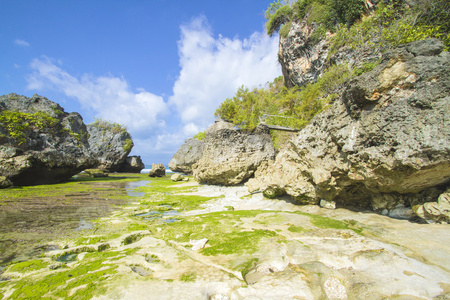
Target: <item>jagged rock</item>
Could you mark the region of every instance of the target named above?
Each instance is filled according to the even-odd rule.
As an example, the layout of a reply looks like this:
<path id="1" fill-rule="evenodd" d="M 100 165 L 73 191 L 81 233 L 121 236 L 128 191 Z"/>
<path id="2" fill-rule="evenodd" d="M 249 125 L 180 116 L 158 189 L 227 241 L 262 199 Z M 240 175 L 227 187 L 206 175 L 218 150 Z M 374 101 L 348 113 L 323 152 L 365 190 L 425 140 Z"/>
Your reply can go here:
<path id="1" fill-rule="evenodd" d="M 174 172 L 178 172 L 188 174 L 192 174 L 192 165 L 198 161 L 202 155 L 204 142 L 195 138 L 191 138 L 186 140 L 184 144 L 180 147 L 172 158 L 169 163 L 169 169 Z"/>
<path id="2" fill-rule="evenodd" d="M 117 124 L 111 124 L 105 121 L 99 120 L 86 126 L 89 133 L 89 142 L 93 157 L 97 160 L 96 168 L 106 171 L 111 172 L 117 171 L 130 153 L 133 146 L 131 136 L 124 128 Z"/>
<path id="3" fill-rule="evenodd" d="M 117 172 L 132 173 L 140 173 L 145 167 L 145 165 L 142 160 L 140 156 L 128 156 L 125 160 L 119 167 L 117 171 Z"/>
<path id="4" fill-rule="evenodd" d="M 91 156 L 87 137 L 88 133 L 81 117 L 78 113 L 66 113 L 62 107 L 44 97 L 35 94 L 30 98 L 12 93 L 0 97 L 0 168 L 1 186 L 4 187 L 10 184 L 17 185 L 26 185 L 55 183 L 64 181 L 83 170 L 94 165 L 95 161 Z"/>
<path id="5" fill-rule="evenodd" d="M 162 164 L 152 164 L 152 168 L 149 172 L 149 177 L 161 177 L 165 176 L 165 166 Z"/>
<path id="6" fill-rule="evenodd" d="M 264 161 L 274 158 L 275 154 L 268 128 L 262 125 L 257 127 L 253 133 L 243 133 L 235 129 L 232 124 L 224 121 L 219 121 L 206 130 L 206 136 L 203 151 L 203 155 L 197 163 L 193 165 L 193 175 L 195 180 L 202 183 L 226 185 L 233 185 L 238 184 L 251 177 L 260 164 Z"/>
<path id="7" fill-rule="evenodd" d="M 261 190 L 267 195 L 289 194 L 302 203 L 317 203 L 322 199 L 335 202 L 339 205 L 353 205 L 373 208 L 379 211 L 392 209 L 402 204 L 406 207 L 421 200 L 418 193 L 424 193 L 436 186 L 448 185 L 450 176 L 450 125 L 450 71 L 450 54 L 443 51 L 443 46 L 439 41 L 427 39 L 400 47 L 385 54 L 379 66 L 372 70 L 347 82 L 342 95 L 329 109 L 318 115 L 292 140 L 291 147 L 282 150 L 273 161 L 264 164 L 247 184 L 250 191 Z"/>

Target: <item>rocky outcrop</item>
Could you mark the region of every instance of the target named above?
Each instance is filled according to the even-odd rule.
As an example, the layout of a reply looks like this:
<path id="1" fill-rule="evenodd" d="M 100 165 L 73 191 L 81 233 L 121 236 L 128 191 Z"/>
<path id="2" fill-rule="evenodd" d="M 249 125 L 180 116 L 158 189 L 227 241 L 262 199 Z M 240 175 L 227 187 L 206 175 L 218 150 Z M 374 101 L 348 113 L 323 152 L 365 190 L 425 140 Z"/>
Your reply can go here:
<path id="1" fill-rule="evenodd" d="M 371 71 L 348 81 L 340 98 L 329 109 L 318 115 L 291 142 L 291 146 L 278 154 L 275 161 L 267 162 L 256 172 L 255 179 L 251 179 L 248 184 L 250 191 L 261 190 L 269 197 L 286 193 L 294 197 L 300 203 L 318 203 L 322 199 L 335 202 L 339 205 L 352 205 L 368 207 L 387 213 L 402 205 L 408 207 L 431 201 L 430 197 L 444 191 L 450 180 L 450 88 L 450 54 L 444 51 L 441 41 L 429 39 L 400 47 L 385 54 L 380 65 Z"/>
<path id="2" fill-rule="evenodd" d="M 149 172 L 148 176 L 151 177 L 161 177 L 165 176 L 165 167 L 164 165 L 160 163 L 161 164 L 152 164 L 152 168 Z"/>
<path id="3" fill-rule="evenodd" d="M 91 151 L 93 156 L 97 161 L 96 168 L 104 171 L 113 172 L 118 170 L 131 151 L 133 144 L 130 134 L 121 126 L 117 124 L 113 124 L 100 120 L 86 126 L 89 133 L 89 142 Z"/>
<path id="4" fill-rule="evenodd" d="M 184 144 L 180 147 L 172 158 L 169 163 L 169 169 L 174 172 L 178 172 L 188 174 L 192 174 L 192 165 L 198 161 L 202 155 L 204 142 L 195 138 L 191 138 L 186 140 Z"/>
<path id="5" fill-rule="evenodd" d="M 83 170 L 95 166 L 95 160 L 91 157 L 87 138 L 88 133 L 81 117 L 78 113 L 68 113 L 60 106 L 44 97 L 35 94 L 30 98 L 15 94 L 0 96 L 0 186 L 5 187 L 11 185 L 25 185 L 55 183 L 64 181 Z"/>
<path id="6" fill-rule="evenodd" d="M 140 173 L 145 167 L 145 165 L 142 160 L 140 156 L 128 156 L 125 160 L 119 167 L 117 171 L 117 172 L 132 173 Z"/>
<path id="7" fill-rule="evenodd" d="M 367 62 L 377 60 L 381 54 L 381 48 L 377 48 L 373 47 L 364 51 L 359 51 L 346 47 L 340 49 L 331 56 L 329 55 L 331 47 L 330 43 L 330 39 L 323 39 L 315 40 L 314 35 L 319 26 L 314 23 L 309 25 L 306 18 L 300 22 L 292 22 L 289 33 L 285 36 L 280 36 L 278 59 L 281 65 L 285 84 L 288 87 L 301 86 L 316 81 L 326 70 L 331 64 L 340 64 L 344 62 L 355 68 L 360 66 Z"/>
<path id="8" fill-rule="evenodd" d="M 273 147 L 268 128 L 262 125 L 257 127 L 252 133 L 243 133 L 235 129 L 233 124 L 220 120 L 207 129 L 203 149 L 203 154 L 199 161 L 193 165 L 193 175 L 195 180 L 202 183 L 226 185 L 233 185 L 238 184 L 250 178 L 261 163 L 275 157 L 275 151 Z"/>

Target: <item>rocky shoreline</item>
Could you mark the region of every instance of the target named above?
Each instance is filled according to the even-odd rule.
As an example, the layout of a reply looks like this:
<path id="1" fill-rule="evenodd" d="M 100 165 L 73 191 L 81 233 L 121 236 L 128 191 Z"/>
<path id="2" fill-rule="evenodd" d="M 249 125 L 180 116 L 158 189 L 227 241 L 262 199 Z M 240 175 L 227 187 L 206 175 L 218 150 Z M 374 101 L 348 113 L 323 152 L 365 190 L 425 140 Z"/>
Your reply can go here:
<path id="1" fill-rule="evenodd" d="M 0 295 L 4 299 L 35 297 L 82 297 L 92 299 L 271 299 L 373 299 L 394 298 L 445 299 L 450 291 L 450 267 L 448 259 L 450 240 L 446 224 L 416 224 L 383 216 L 369 211 L 331 210 L 312 205 L 298 206 L 287 198 L 267 199 L 261 193 L 249 194 L 244 185 L 231 187 L 200 185 L 192 180 L 179 184 L 166 177 L 154 178 L 147 185 L 133 189 L 139 196 L 123 197 L 131 201 L 93 223 L 95 227 L 81 231 L 79 237 L 56 239 L 51 243 L 56 247 L 35 260 L 11 263 L 1 274 Z M 98 178 L 98 184 L 107 179 Z M 195 247 L 200 240 L 207 241 Z"/>

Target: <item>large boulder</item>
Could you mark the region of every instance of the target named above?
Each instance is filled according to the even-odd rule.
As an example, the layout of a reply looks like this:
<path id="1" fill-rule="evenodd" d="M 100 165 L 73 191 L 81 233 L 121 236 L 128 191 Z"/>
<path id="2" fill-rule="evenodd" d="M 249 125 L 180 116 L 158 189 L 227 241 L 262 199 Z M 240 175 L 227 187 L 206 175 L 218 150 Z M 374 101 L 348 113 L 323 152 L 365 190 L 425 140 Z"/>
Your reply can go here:
<path id="1" fill-rule="evenodd" d="M 93 123 L 86 126 L 89 133 L 89 142 L 91 151 L 93 156 L 97 161 L 96 168 L 105 171 L 112 172 L 117 171 L 132 150 L 133 144 L 131 136 L 124 127 L 118 124 L 109 122 L 102 120 L 98 120 Z"/>
<path id="2" fill-rule="evenodd" d="M 203 154 L 199 161 L 193 165 L 193 175 L 195 180 L 201 183 L 228 185 L 233 185 L 241 183 L 251 177 L 262 162 L 275 158 L 275 153 L 268 128 L 263 125 L 258 126 L 252 133 L 243 133 L 235 129 L 232 124 L 224 121 L 219 121 L 207 129 L 203 150 Z"/>
<path id="3" fill-rule="evenodd" d="M 450 54 L 444 51 L 441 41 L 429 39 L 400 47 L 385 54 L 380 65 L 371 71 L 354 78 L 345 84 L 343 95 L 329 109 L 318 115 L 292 141 L 290 147 L 281 151 L 274 161 L 265 163 L 248 183 L 249 191 L 262 190 L 268 197 L 288 193 L 301 203 L 318 203 L 322 199 L 335 202 L 339 205 L 351 205 L 369 207 L 379 211 L 389 211 L 402 205 L 411 206 L 430 201 L 431 195 L 438 195 L 449 184 L 450 174 L 450 94 Z"/>
<path id="4" fill-rule="evenodd" d="M 66 113 L 62 107 L 44 97 L 35 94 L 30 98 L 15 94 L 0 96 L 0 187 L 5 187 L 9 185 L 26 185 L 56 183 L 64 181 L 83 170 L 95 166 L 95 160 L 91 156 L 88 140 L 88 133 L 81 117 L 78 113 Z"/>
<path id="5" fill-rule="evenodd" d="M 148 176 L 151 177 L 164 177 L 165 175 L 165 167 L 164 165 L 160 163 L 161 164 L 152 164 L 152 168 L 149 172 Z"/>
<path id="6" fill-rule="evenodd" d="M 117 171 L 117 172 L 132 173 L 140 173 L 143 168 L 144 170 L 145 166 L 140 156 L 128 156 L 125 160 L 119 167 Z"/>
<path id="7" fill-rule="evenodd" d="M 172 158 L 169 163 L 169 169 L 174 172 L 178 172 L 188 174 L 192 174 L 192 165 L 196 163 L 201 157 L 203 152 L 203 148 L 204 142 L 195 138 L 191 138 L 186 140 L 184 144 L 180 146 L 180 147 Z"/>

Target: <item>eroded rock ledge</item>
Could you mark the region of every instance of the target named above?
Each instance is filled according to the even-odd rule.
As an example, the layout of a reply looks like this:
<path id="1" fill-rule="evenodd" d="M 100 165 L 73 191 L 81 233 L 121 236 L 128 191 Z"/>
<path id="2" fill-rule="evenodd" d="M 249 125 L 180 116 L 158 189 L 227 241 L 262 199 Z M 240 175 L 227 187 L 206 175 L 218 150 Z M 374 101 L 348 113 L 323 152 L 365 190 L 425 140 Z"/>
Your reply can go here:
<path id="1" fill-rule="evenodd" d="M 388 213 L 401 206 L 414 207 L 423 203 L 433 201 L 448 187 L 450 176 L 450 85 L 450 54 L 444 51 L 440 41 L 430 39 L 405 45 L 385 54 L 380 65 L 370 72 L 354 78 L 347 83 L 341 96 L 330 108 L 314 118 L 310 124 L 292 141 L 290 147 L 281 151 L 275 159 L 263 164 L 247 184 L 250 191 L 262 190 L 267 197 L 288 194 L 303 204 L 317 204 L 321 199 L 336 201 L 338 205 L 368 207 L 380 212 Z"/>

